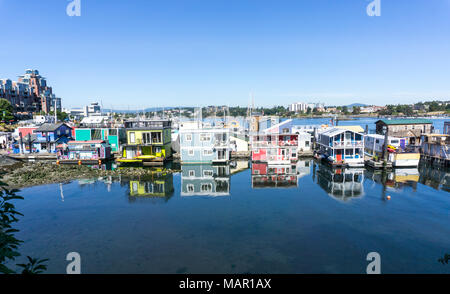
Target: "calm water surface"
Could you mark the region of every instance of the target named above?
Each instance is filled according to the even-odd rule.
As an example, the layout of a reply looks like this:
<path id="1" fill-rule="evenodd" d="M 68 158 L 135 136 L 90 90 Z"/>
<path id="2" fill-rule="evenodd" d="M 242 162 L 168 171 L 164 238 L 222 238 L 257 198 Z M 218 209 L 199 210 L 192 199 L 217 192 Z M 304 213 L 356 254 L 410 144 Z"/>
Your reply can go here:
<path id="1" fill-rule="evenodd" d="M 73 251 L 81 253 L 82 273 L 365 273 L 367 253 L 375 251 L 381 254 L 383 273 L 450 273 L 449 267 L 439 263 L 438 259 L 450 252 L 450 177 L 446 172 L 424 168 L 417 170 L 400 170 L 387 174 L 375 173 L 363 170 L 331 170 L 312 161 L 301 161 L 293 170 L 267 169 L 276 176 L 261 175 L 261 167 L 246 168 L 249 163 L 241 162 L 235 167 L 183 166 L 180 174 L 155 173 L 152 177 L 137 179 L 112 179 L 89 180 L 27 188 L 20 192 L 26 199 L 17 202 L 17 207 L 24 215 L 18 224 L 20 231 L 17 236 L 26 242 L 21 247 L 21 254 L 50 259 L 48 273 L 65 273 L 67 264 L 66 255 Z"/>

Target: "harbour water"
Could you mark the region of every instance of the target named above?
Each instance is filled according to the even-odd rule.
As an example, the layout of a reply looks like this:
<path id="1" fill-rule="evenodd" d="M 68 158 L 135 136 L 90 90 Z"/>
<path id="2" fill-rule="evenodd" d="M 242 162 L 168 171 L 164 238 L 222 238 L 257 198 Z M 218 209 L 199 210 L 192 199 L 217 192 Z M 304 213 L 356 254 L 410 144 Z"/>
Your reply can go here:
<path id="1" fill-rule="evenodd" d="M 445 171 L 423 167 L 414 170 L 396 170 L 386 174 L 360 170 L 332 170 L 312 160 L 303 160 L 298 163 L 295 171 L 266 178 L 253 170 L 251 164 L 239 162 L 231 167 L 194 166 L 190 165 L 182 166 L 179 174 L 156 172 L 154 176 L 145 178 L 89 179 L 22 189 L 20 193 L 26 199 L 15 202 L 18 209 L 24 215 L 16 226 L 20 231 L 16 237 L 25 241 L 20 250 L 23 255 L 49 259 L 48 273 L 66 273 L 66 254 L 77 251 L 81 256 L 81 273 L 365 273 L 368 263 L 366 259 L 368 252 L 380 253 L 382 273 L 450 273 L 449 267 L 438 262 L 450 249 L 450 174 Z"/>

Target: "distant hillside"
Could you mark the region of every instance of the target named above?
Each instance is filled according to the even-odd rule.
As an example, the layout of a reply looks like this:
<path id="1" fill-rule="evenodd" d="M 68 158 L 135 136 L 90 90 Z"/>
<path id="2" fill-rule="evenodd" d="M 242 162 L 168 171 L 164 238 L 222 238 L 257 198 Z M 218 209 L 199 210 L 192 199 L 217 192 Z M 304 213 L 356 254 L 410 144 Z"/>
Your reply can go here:
<path id="1" fill-rule="evenodd" d="M 132 110 L 127 110 L 113 109 L 113 110 L 104 108 L 106 109 L 102 109 L 103 112 L 112 112 L 110 111 L 117 113 L 131 113 L 142 112 L 142 109 Z M 177 107 L 155 107 L 151 108 L 146 108 L 145 107 L 144 112 L 153 112 L 157 111 L 168 110 L 176 108 L 179 108 Z"/>
<path id="2" fill-rule="evenodd" d="M 369 105 L 358 103 L 354 103 L 346 106 L 349 108 L 358 107 L 365 107 Z"/>

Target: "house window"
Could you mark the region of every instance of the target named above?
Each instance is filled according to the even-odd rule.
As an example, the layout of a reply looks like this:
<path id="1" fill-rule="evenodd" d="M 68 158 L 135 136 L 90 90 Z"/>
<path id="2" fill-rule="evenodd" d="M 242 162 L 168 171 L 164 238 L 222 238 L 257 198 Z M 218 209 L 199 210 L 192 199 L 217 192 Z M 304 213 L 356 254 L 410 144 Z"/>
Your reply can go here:
<path id="1" fill-rule="evenodd" d="M 200 141 L 204 142 L 208 142 L 211 141 L 211 137 L 210 134 L 200 134 Z"/>
<path id="2" fill-rule="evenodd" d="M 212 184 L 208 183 L 210 184 L 202 184 L 201 187 L 201 191 L 204 192 L 211 192 L 212 190 Z"/>
<path id="3" fill-rule="evenodd" d="M 194 185 L 190 184 L 188 184 L 187 187 L 187 191 L 192 193 L 193 191 L 194 193 Z"/>
<path id="4" fill-rule="evenodd" d="M 194 151 L 195 150 L 192 149 L 188 150 L 189 157 L 190 156 L 194 156 Z"/>
<path id="5" fill-rule="evenodd" d="M 151 135 L 152 143 L 162 143 L 162 132 L 152 132 Z"/>
<path id="6" fill-rule="evenodd" d="M 161 153 L 162 149 L 161 151 L 161 147 L 155 147 L 154 150 L 155 153 Z"/>
<path id="7" fill-rule="evenodd" d="M 186 134 L 185 139 L 186 137 L 186 141 L 190 141 L 188 142 L 192 141 L 192 134 Z"/>
<path id="8" fill-rule="evenodd" d="M 309 141 L 305 141 L 305 147 L 309 147 L 310 146 L 310 142 Z"/>
<path id="9" fill-rule="evenodd" d="M 209 177 L 213 176 L 213 171 L 211 170 L 205 170 L 204 172 L 203 170 L 203 174 L 205 177 Z"/>
<path id="10" fill-rule="evenodd" d="M 144 144 L 151 144 L 151 133 L 147 132 L 143 133 L 142 134 L 142 139 Z"/>
<path id="11" fill-rule="evenodd" d="M 134 132 L 130 132 L 130 143 L 135 143 L 135 133 Z"/>
<path id="12" fill-rule="evenodd" d="M 211 150 L 205 150 L 207 149 L 203 150 L 203 154 L 204 156 L 208 156 L 212 155 L 213 151 Z"/>
<path id="13" fill-rule="evenodd" d="M 189 177 L 195 177 L 195 170 L 189 170 Z"/>
<path id="14" fill-rule="evenodd" d="M 352 156 L 353 154 L 353 149 L 346 149 L 345 151 L 345 155 L 348 156 Z"/>

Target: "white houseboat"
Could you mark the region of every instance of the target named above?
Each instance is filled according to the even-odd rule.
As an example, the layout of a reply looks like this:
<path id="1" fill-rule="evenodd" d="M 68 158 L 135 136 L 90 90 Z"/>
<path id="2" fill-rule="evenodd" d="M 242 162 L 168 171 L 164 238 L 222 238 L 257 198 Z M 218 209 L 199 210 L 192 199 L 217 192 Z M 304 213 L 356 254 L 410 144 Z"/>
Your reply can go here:
<path id="1" fill-rule="evenodd" d="M 364 134 L 349 129 L 339 128 L 333 128 L 324 132 L 323 132 L 318 135 L 318 145 L 319 149 L 318 153 L 318 157 L 324 160 L 328 163 L 334 166 L 363 167 L 364 165 Z"/>
<path id="2" fill-rule="evenodd" d="M 401 138 L 393 137 L 389 136 L 387 144 L 388 158 L 388 162 L 391 162 L 393 167 L 408 167 L 410 168 L 419 166 L 420 157 L 420 153 L 416 152 L 406 152 L 406 146 L 409 138 Z M 366 159 L 376 162 L 381 160 L 383 156 L 385 141 L 385 136 L 378 134 L 369 134 L 365 136 L 365 151 Z"/>

